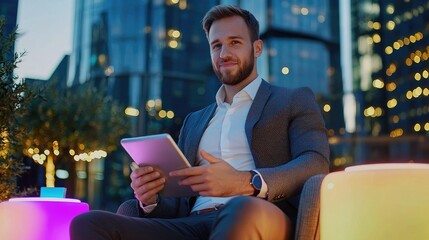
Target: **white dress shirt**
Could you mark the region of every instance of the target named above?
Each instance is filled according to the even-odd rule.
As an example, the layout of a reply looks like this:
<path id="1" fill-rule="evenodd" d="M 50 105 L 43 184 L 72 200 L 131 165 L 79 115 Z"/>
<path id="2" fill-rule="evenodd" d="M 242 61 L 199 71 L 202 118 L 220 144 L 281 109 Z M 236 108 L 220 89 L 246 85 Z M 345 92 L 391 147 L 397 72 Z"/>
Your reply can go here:
<path id="1" fill-rule="evenodd" d="M 210 122 L 201 139 L 199 147 L 199 151 L 204 150 L 217 158 L 222 159 L 236 169 L 242 171 L 247 171 L 254 170 L 255 166 L 245 132 L 245 124 L 248 113 L 262 80 L 259 76 L 235 95 L 231 104 L 225 103 L 225 90 L 222 84 L 216 95 L 217 108 L 213 117 Z M 233 197 L 206 197 L 200 196 L 197 199 L 192 211 L 200 210 L 206 208 L 210 208 L 220 204 L 224 204 Z M 267 184 L 262 180 L 263 184 L 260 194 L 257 196 L 264 198 L 267 192 Z M 206 160 L 202 159 L 201 155 L 198 155 L 196 165 L 202 165 L 209 164 Z"/>

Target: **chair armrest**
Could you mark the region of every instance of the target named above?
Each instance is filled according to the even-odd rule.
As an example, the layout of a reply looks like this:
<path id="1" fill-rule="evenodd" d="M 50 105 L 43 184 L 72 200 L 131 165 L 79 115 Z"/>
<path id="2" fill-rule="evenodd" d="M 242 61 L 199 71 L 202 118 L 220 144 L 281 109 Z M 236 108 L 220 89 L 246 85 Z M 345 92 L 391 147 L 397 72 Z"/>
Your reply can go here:
<path id="1" fill-rule="evenodd" d="M 321 184 L 326 174 L 321 174 L 312 177 L 306 181 L 303 187 L 301 194 L 296 227 L 295 240 L 317 240 L 320 238 L 319 233 L 319 226 L 320 204 L 320 192 Z"/>

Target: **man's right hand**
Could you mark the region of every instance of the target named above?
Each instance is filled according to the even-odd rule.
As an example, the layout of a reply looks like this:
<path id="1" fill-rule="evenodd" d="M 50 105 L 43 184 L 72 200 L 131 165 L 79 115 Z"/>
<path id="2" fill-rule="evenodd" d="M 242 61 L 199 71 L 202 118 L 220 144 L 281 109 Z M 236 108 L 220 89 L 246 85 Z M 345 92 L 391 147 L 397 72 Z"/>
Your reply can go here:
<path id="1" fill-rule="evenodd" d="M 162 176 L 161 172 L 157 170 L 151 166 L 143 166 L 134 169 L 130 175 L 131 181 L 130 185 L 134 192 L 135 197 L 141 202 L 144 206 L 156 203 L 157 199 L 157 194 L 164 188 L 165 182 L 165 177 Z"/>

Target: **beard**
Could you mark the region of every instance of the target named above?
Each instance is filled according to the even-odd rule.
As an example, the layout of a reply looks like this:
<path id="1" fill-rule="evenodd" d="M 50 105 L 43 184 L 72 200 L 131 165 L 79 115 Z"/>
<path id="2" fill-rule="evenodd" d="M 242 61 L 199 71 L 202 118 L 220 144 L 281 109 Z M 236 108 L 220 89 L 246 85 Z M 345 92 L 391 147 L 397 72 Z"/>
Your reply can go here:
<path id="1" fill-rule="evenodd" d="M 239 67 L 238 72 L 234 73 L 228 73 L 222 74 L 222 73 L 219 69 L 214 66 L 213 67 L 215 73 L 221 82 L 222 83 L 226 85 L 229 85 L 233 86 L 238 84 L 245 80 L 252 72 L 254 67 L 254 58 L 253 47 L 249 58 L 247 58 L 249 61 L 246 60 L 242 61 L 239 59 L 237 59 L 237 63 Z M 234 59 L 228 59 L 225 61 L 229 61 Z"/>

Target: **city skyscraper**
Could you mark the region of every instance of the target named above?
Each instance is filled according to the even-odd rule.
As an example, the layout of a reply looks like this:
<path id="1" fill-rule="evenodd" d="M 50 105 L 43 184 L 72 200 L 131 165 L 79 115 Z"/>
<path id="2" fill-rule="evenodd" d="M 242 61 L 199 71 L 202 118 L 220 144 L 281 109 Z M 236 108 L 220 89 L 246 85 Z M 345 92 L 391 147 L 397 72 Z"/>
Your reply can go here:
<path id="1" fill-rule="evenodd" d="M 4 1 L 0 2 L 0 19 L 4 19 L 6 21 L 5 30 L 5 34 L 8 35 L 13 32 L 13 31 L 16 27 L 17 23 L 18 0 L 7 0 L 9 1 Z"/>
<path id="2" fill-rule="evenodd" d="M 351 0 L 352 37 L 353 43 L 352 48 L 353 92 L 356 98 L 357 108 L 355 152 L 355 163 L 382 162 L 427 161 L 424 156 L 428 154 L 427 136 L 429 131 L 429 93 L 428 70 L 429 45 L 427 39 L 429 32 L 429 3 L 424 0 L 397 0 L 391 1 Z"/>

